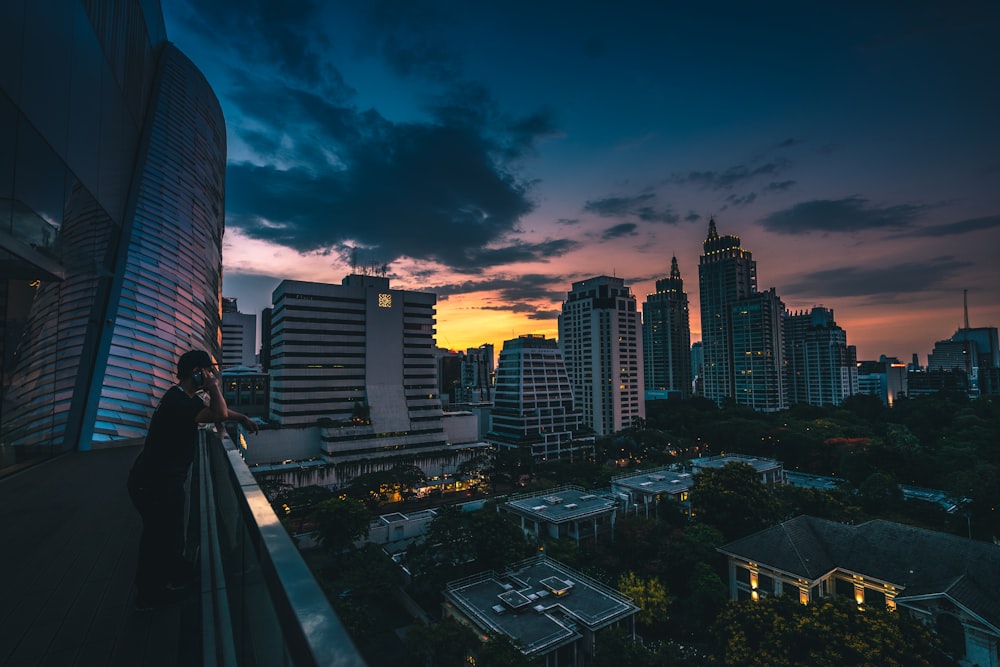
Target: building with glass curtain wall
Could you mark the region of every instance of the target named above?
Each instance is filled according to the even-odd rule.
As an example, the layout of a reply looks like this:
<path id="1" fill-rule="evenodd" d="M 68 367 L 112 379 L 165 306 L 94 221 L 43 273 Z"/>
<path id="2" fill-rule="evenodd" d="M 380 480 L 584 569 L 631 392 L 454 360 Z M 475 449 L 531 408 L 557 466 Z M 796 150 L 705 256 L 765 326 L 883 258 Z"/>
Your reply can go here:
<path id="1" fill-rule="evenodd" d="M 676 257 L 672 257 L 670 276 L 656 281 L 656 292 L 648 295 L 644 304 L 642 316 L 644 376 L 646 397 L 678 396 L 685 397 L 691 396 L 692 376 L 689 313 L 688 298 L 684 288 Z"/>
<path id="2" fill-rule="evenodd" d="M 4 465 L 27 456 L 90 448 L 94 442 L 142 437 L 158 397 L 175 381 L 176 357 L 191 347 L 219 352 L 221 244 L 224 227 L 225 125 L 220 106 L 204 77 L 166 38 L 160 6 L 155 0 L 111 0 L 102 3 L 8 0 L 0 4 L 0 240 L 0 300 L 2 383 L 0 437 Z"/>
<path id="3" fill-rule="evenodd" d="M 721 405 L 724 400 L 735 395 L 734 348 L 732 318 L 733 306 L 743 299 L 751 297 L 757 290 L 756 264 L 749 250 L 742 248 L 739 237 L 734 235 L 718 235 L 714 218 L 709 221 L 708 235 L 703 245 L 704 254 L 700 257 L 699 272 L 700 305 L 704 364 L 702 383 L 703 395 Z"/>

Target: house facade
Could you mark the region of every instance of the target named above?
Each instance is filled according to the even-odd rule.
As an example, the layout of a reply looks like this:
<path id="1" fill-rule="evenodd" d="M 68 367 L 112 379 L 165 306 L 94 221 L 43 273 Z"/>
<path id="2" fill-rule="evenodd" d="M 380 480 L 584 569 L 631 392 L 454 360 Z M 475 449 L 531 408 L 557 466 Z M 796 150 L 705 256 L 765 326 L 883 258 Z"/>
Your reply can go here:
<path id="1" fill-rule="evenodd" d="M 850 596 L 861 607 L 884 606 L 891 610 L 905 610 L 941 635 L 949 652 L 963 664 L 984 667 L 1000 667 L 1000 567 L 1000 546 L 877 519 L 853 526 L 807 516 L 801 516 L 725 545 L 718 550 L 728 557 L 730 597 L 734 600 L 758 599 L 774 595 L 794 595 L 804 604 L 832 595 Z"/>

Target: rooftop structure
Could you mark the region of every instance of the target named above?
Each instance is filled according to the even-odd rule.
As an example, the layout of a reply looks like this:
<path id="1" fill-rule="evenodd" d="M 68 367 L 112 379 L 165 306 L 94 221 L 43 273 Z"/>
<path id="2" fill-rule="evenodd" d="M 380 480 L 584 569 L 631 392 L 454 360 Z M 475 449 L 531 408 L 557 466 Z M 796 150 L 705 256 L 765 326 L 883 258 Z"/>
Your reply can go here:
<path id="1" fill-rule="evenodd" d="M 539 541 L 569 538 L 581 542 L 598 537 L 605 532 L 613 531 L 616 505 L 613 500 L 605 496 L 589 492 L 578 486 L 566 485 L 555 489 L 512 496 L 501 508 L 520 517 L 522 530 Z"/>
<path id="2" fill-rule="evenodd" d="M 571 666 L 584 664 L 584 655 L 592 655 L 599 631 L 612 627 L 622 627 L 634 634 L 634 616 L 640 610 L 629 598 L 558 562 L 544 556 L 539 556 L 514 565 L 504 573 L 489 571 L 449 583 L 445 590 L 444 614 L 473 625 L 482 632 L 502 634 L 512 639 L 527 657 L 543 657 L 554 664 Z"/>
<path id="3" fill-rule="evenodd" d="M 622 503 L 625 513 L 642 510 L 645 516 L 650 516 L 650 506 L 655 517 L 659 502 L 669 498 L 681 504 L 682 512 L 690 513 L 689 492 L 694 483 L 692 473 L 680 470 L 673 466 L 667 466 L 638 473 L 626 473 L 612 477 L 611 486 L 613 495 Z"/>
<path id="4" fill-rule="evenodd" d="M 762 482 L 770 484 L 785 484 L 785 476 L 783 463 L 777 460 L 740 454 L 724 454 L 718 456 L 697 458 L 690 461 L 696 471 L 707 468 L 721 468 L 731 463 L 741 463 L 753 467 L 759 474 Z"/>

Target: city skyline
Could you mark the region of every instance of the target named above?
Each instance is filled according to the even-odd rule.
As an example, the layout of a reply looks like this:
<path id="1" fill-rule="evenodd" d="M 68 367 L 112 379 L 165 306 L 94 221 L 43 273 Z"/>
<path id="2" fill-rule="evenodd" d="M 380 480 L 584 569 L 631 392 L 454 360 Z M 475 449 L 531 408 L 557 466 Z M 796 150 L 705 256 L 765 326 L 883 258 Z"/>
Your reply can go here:
<path id="1" fill-rule="evenodd" d="M 1000 49 L 989 33 L 1000 13 L 995 3 L 851 6 L 830 4 L 662 8 L 576 3 L 571 17 L 555 5 L 466 6 L 450 3 L 377 3 L 282 7 L 221 3 L 196 8 L 178 1 L 164 8 L 168 35 L 201 65 L 222 103 L 230 132 L 224 294 L 238 299 L 243 312 L 258 313 L 281 278 L 339 283 L 353 265 L 387 267 L 394 285 L 438 294 L 439 346 L 462 350 L 531 333 L 554 336 L 559 309 L 572 282 L 601 275 L 622 277 L 641 303 L 668 272 L 675 255 L 691 302 L 698 303 L 697 265 L 709 218 L 714 214 L 720 233 L 738 235 L 760 266 L 759 289 L 774 288 L 790 311 L 830 307 L 861 358 L 925 356 L 963 324 L 962 291 L 968 289 L 971 326 L 997 326 L 1000 307 L 992 287 L 1000 282 L 995 252 L 1000 245 L 1000 137 L 993 120 L 1000 111 L 995 81 Z M 691 308 L 692 342 L 701 338 L 700 312 Z"/>

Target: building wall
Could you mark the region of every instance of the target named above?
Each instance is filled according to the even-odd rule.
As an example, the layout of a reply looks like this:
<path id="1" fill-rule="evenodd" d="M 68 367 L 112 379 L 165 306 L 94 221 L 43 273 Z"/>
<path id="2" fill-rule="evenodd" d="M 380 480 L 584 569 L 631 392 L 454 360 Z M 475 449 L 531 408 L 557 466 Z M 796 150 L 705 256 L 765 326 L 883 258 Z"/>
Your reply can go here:
<path id="1" fill-rule="evenodd" d="M 158 396 L 175 381 L 176 358 L 186 349 L 201 348 L 218 355 L 226 127 L 217 100 L 197 68 L 166 40 L 159 3 L 116 0 L 98 4 L 11 0 L 0 7 L 0 172 L 10 176 L 0 180 L 0 247 L 4 252 L 5 275 L 0 292 L 4 321 L 1 441 L 7 445 L 50 452 L 89 448 L 94 442 L 142 437 Z M 28 284 L 30 298 L 10 300 L 9 295 L 23 295 Z"/>

